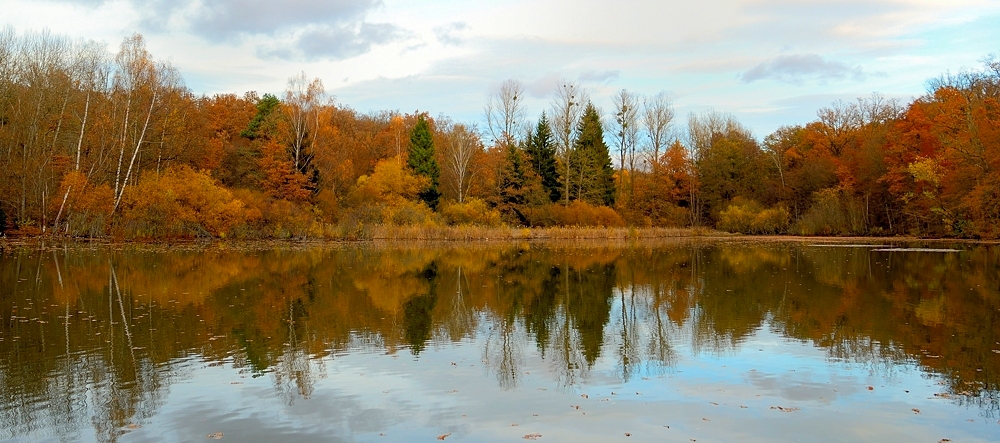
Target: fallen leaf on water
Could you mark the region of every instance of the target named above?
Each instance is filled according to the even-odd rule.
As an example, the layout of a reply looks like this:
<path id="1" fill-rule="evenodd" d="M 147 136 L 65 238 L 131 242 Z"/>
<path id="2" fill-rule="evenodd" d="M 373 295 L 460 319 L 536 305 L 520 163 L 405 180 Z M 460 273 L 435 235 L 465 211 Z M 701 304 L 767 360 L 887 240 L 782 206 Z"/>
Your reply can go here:
<path id="1" fill-rule="evenodd" d="M 744 405 L 740 405 L 740 408 L 744 409 L 748 408 L 748 407 Z"/>
<path id="2" fill-rule="evenodd" d="M 569 405 L 572 407 L 578 410 L 579 408 L 580 410 L 580 406 L 576 405 Z"/>
<path id="3" fill-rule="evenodd" d="M 944 439 L 939 440 L 939 443 L 944 443 L 951 442 L 951 440 L 946 438 L 942 438 Z"/>
<path id="4" fill-rule="evenodd" d="M 872 391 L 874 390 L 874 387 L 873 386 L 869 386 L 868 385 L 867 390 Z"/>
<path id="5" fill-rule="evenodd" d="M 710 404 L 717 406 L 719 405 L 718 403 L 714 402 L 710 402 Z"/>
<path id="6" fill-rule="evenodd" d="M 628 437 L 629 437 L 632 435 L 630 434 L 631 433 L 625 432 L 625 436 Z"/>
<path id="7" fill-rule="evenodd" d="M 439 440 L 444 440 L 451 435 L 451 433 L 448 433 L 437 436 L 438 441 Z"/>
<path id="8" fill-rule="evenodd" d="M 703 421 L 709 422 L 710 420 L 706 418 L 702 418 Z"/>
<path id="9" fill-rule="evenodd" d="M 510 425 L 511 427 L 515 427 L 519 425 L 516 423 L 511 423 Z"/>
<path id="10" fill-rule="evenodd" d="M 538 433 L 530 433 L 532 434 L 527 434 L 523 436 L 523 439 L 532 440 L 536 440 L 542 437 L 542 435 Z"/>
<path id="11" fill-rule="evenodd" d="M 215 432 L 217 433 L 210 434 L 207 436 L 209 439 L 213 439 L 218 440 L 222 439 L 224 434 L 221 432 Z"/>
<path id="12" fill-rule="evenodd" d="M 589 398 L 588 394 L 584 394 L 586 393 L 582 394 L 581 393 L 581 397 L 585 399 Z"/>
<path id="13" fill-rule="evenodd" d="M 920 414 L 920 410 L 917 408 L 912 408 L 912 411 L 916 414 Z"/>
<path id="14" fill-rule="evenodd" d="M 801 409 L 796 407 L 788 408 L 787 408 L 779 406 L 773 406 L 769 408 L 778 410 L 782 412 L 792 412 L 800 410 Z"/>

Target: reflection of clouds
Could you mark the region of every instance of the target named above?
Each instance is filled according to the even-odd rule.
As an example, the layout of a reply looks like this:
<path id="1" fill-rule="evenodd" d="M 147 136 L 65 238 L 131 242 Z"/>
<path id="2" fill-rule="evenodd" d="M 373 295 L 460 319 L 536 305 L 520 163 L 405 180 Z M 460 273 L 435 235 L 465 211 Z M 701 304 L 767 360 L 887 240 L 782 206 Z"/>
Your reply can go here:
<path id="1" fill-rule="evenodd" d="M 828 404 L 838 399 L 842 395 L 852 395 L 861 391 L 864 381 L 854 377 L 845 377 L 837 375 L 831 375 L 826 381 L 817 381 L 809 372 L 767 373 L 761 371 L 751 370 L 745 375 L 746 381 L 759 390 L 767 392 L 772 395 L 793 401 L 813 401 Z"/>

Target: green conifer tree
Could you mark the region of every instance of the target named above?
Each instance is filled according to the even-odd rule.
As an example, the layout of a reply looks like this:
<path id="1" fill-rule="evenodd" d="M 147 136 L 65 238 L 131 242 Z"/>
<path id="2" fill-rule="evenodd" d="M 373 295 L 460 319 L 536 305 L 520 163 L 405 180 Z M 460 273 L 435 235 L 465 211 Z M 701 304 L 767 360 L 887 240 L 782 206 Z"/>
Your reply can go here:
<path id="1" fill-rule="evenodd" d="M 555 142 L 551 127 L 546 116 L 543 112 L 533 133 L 529 134 L 525 141 L 525 151 L 528 155 L 533 170 L 541 179 L 541 183 L 548 194 L 551 202 L 558 202 L 562 195 L 555 156 L 556 152 Z"/>
<path id="2" fill-rule="evenodd" d="M 590 203 L 594 205 L 602 205 L 613 206 L 615 199 L 614 171 L 608 149 L 603 137 L 603 129 L 598 110 L 589 102 L 578 125 L 578 136 L 571 155 L 571 169 L 573 188 L 572 198 Z"/>
<path id="3" fill-rule="evenodd" d="M 431 186 L 426 190 L 420 193 L 419 197 L 432 209 L 436 209 L 441 194 L 438 190 L 440 169 L 436 161 L 433 140 L 429 125 L 422 114 L 410 134 L 410 141 L 408 165 L 416 174 L 428 177 L 431 181 Z"/>

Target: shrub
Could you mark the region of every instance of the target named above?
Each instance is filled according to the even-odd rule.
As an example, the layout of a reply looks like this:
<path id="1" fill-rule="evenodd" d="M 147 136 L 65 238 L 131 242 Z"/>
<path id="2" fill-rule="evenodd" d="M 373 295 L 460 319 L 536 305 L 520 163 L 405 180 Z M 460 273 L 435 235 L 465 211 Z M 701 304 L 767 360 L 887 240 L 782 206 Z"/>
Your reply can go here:
<path id="1" fill-rule="evenodd" d="M 813 197 L 813 205 L 799 218 L 794 229 L 801 235 L 847 235 L 866 234 L 863 205 L 859 201 L 838 188 L 827 188 L 814 192 Z"/>
<path id="2" fill-rule="evenodd" d="M 499 226 L 501 223 L 501 217 L 499 211 L 489 207 L 485 201 L 477 198 L 473 198 L 461 203 L 446 201 L 441 206 L 440 211 L 446 222 L 451 225 Z"/>
<path id="3" fill-rule="evenodd" d="M 615 227 L 625 226 L 625 222 L 620 215 L 611 208 L 606 206 L 595 206 L 583 201 L 574 201 L 568 206 L 557 204 L 549 204 L 532 208 L 526 208 L 524 212 L 529 224 L 536 227 L 561 226 L 582 226 Z"/>
<path id="4" fill-rule="evenodd" d="M 136 186 L 129 189 L 122 201 L 122 233 L 127 237 L 206 236 L 226 236 L 231 228 L 245 220 L 244 203 L 234 197 L 230 191 L 218 185 L 207 173 L 194 171 L 190 166 L 170 167 L 161 174 L 151 173 L 144 175 Z"/>
<path id="5" fill-rule="evenodd" d="M 781 206 L 765 209 L 756 201 L 739 198 L 732 201 L 724 210 L 719 213 L 719 220 L 716 227 L 721 230 L 746 234 L 778 234 L 786 232 L 789 226 L 790 214 L 788 210 Z"/>

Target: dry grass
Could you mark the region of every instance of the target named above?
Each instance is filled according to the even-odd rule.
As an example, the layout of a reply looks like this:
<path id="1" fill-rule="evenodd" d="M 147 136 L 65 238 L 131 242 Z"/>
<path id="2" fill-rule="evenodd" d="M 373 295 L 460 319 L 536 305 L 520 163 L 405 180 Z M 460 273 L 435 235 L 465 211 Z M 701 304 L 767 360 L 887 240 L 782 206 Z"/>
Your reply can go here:
<path id="1" fill-rule="evenodd" d="M 521 228 L 469 226 L 424 227 L 420 226 L 401 226 L 380 225 L 371 228 L 370 240 L 387 240 L 391 241 L 404 240 L 453 241 L 499 241 L 522 240 L 618 240 L 724 236 L 728 235 L 717 231 L 701 228 L 612 228 L 578 227 Z"/>

